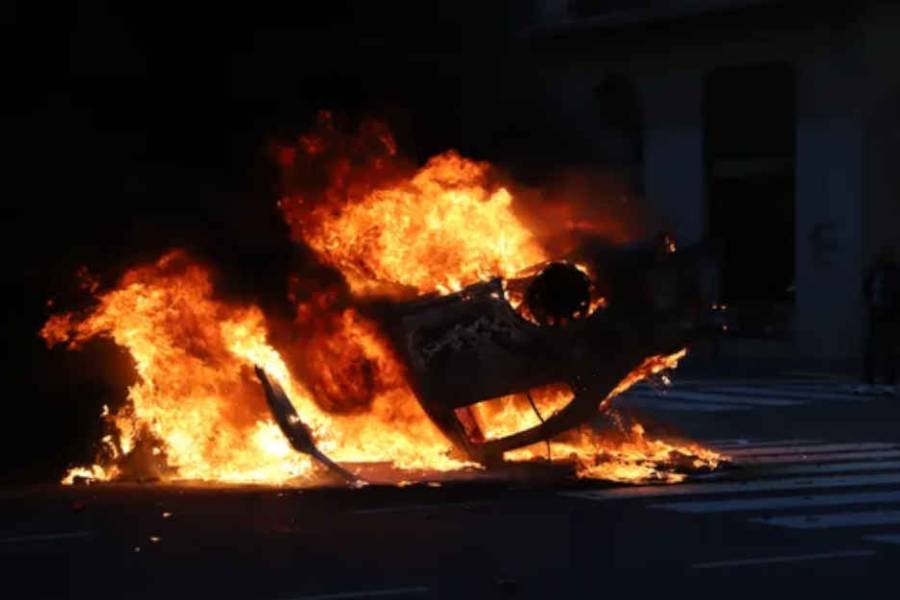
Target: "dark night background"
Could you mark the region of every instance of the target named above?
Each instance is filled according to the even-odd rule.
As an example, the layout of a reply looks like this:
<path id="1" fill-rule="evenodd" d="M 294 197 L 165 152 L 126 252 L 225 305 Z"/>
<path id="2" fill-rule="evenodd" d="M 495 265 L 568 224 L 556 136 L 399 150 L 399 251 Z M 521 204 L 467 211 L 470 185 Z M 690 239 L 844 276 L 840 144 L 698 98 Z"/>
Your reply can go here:
<path id="1" fill-rule="evenodd" d="M 110 348 L 89 348 L 76 354 L 46 350 L 37 333 L 49 313 L 45 302 L 52 297 L 64 309 L 73 296 L 76 269 L 84 264 L 108 284 L 124 269 L 176 245 L 217 266 L 226 291 L 273 305 L 283 298 L 287 274 L 298 257 L 276 208 L 277 175 L 266 149 L 272 141 L 302 133 L 320 108 L 331 108 L 353 119 L 374 114 L 390 122 L 403 149 L 420 160 L 440 150 L 459 146 L 459 82 L 462 71 L 489 70 L 492 57 L 505 42 L 505 2 L 423 2 L 235 3 L 123 3 L 90 0 L 46 6 L 17 1 L 3 8 L 4 103 L 5 181 L 4 292 L 5 398 L 3 405 L 3 480 L 43 480 L 55 478 L 69 462 L 90 459 L 100 405 L 119 401 L 129 378 L 127 361 Z"/>

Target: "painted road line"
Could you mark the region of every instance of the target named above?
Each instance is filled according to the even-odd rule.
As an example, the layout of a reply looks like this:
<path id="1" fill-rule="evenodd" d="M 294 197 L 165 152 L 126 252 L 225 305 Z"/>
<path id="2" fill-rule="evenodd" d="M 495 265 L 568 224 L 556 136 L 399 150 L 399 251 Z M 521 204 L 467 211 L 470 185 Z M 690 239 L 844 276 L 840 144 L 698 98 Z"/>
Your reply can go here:
<path id="1" fill-rule="evenodd" d="M 827 473 L 842 473 L 888 471 L 900 471 L 900 461 L 859 461 L 855 462 L 813 463 L 781 465 L 771 467 L 754 474 L 760 477 L 777 477 L 787 475 L 811 475 Z"/>
<path id="2" fill-rule="evenodd" d="M 692 565 L 692 568 L 705 569 L 752 566 L 771 564 L 800 562 L 804 561 L 847 558 L 868 557 L 877 554 L 872 550 L 850 550 L 826 553 L 786 556 L 774 556 L 743 559 L 736 560 L 699 563 Z"/>
<path id="3" fill-rule="evenodd" d="M 758 385 L 766 385 L 772 387 L 786 387 L 804 389 L 832 389 L 848 391 L 854 391 L 862 385 L 859 381 L 848 379 L 825 379 L 815 380 L 812 379 L 808 380 L 798 380 L 780 383 L 770 380 L 760 380 Z M 757 385 L 751 382 L 746 385 Z"/>
<path id="4" fill-rule="evenodd" d="M 867 536 L 864 539 L 866 540 L 893 544 L 900 545 L 900 533 L 892 533 L 888 534 L 882 534 Z"/>
<path id="5" fill-rule="evenodd" d="M 760 388 L 755 389 L 735 387 L 712 387 L 703 389 L 711 393 L 727 394 L 745 398 L 750 397 L 772 398 L 809 402 L 823 401 L 850 402 L 862 402 L 867 401 L 869 397 L 849 393 L 827 392 L 819 392 L 811 390 L 788 390 L 781 388 L 766 389 Z"/>
<path id="6" fill-rule="evenodd" d="M 728 438 L 726 439 L 698 440 L 699 442 L 707 446 L 715 447 L 720 446 L 738 446 L 753 443 L 749 438 Z"/>
<path id="7" fill-rule="evenodd" d="M 900 471 L 900 461 L 874 461 L 819 463 L 805 463 L 767 466 L 763 469 L 752 472 L 753 477 L 761 479 L 787 476 L 845 473 L 877 472 Z M 695 476 L 693 480 L 708 481 L 733 477 L 733 472 L 725 470 Z"/>
<path id="8" fill-rule="evenodd" d="M 883 485 L 900 485 L 900 473 L 885 474 L 853 475 L 762 480 L 755 480 L 744 482 L 723 482 L 676 484 L 626 487 L 578 492 L 564 492 L 563 495 L 594 501 L 606 501 L 675 496 L 733 494 L 780 491 Z"/>
<path id="9" fill-rule="evenodd" d="M 755 518 L 750 521 L 769 525 L 799 529 L 822 529 L 844 527 L 860 527 L 890 525 L 900 524 L 900 510 L 892 511 L 877 511 L 853 512 L 807 515 L 768 517 Z"/>
<path id="10" fill-rule="evenodd" d="M 840 494 L 791 496 L 705 501 L 688 501 L 651 505 L 651 508 L 694 514 L 759 511 L 836 506 L 847 506 L 859 504 L 900 503 L 900 490 L 896 491 Z"/>
<path id="11" fill-rule="evenodd" d="M 804 400 L 839 401 L 866 401 L 880 396 L 877 394 L 858 394 L 849 390 L 818 388 L 782 387 L 770 387 L 710 386 L 701 389 L 705 391 L 722 393 L 740 396 L 757 396 Z"/>
<path id="12" fill-rule="evenodd" d="M 800 381 L 780 382 L 769 380 L 761 380 L 744 382 L 740 382 L 717 380 L 711 380 L 706 384 L 711 386 L 732 387 L 737 387 L 751 389 L 765 388 L 772 389 L 804 390 L 821 391 L 830 391 L 851 394 L 855 394 L 860 384 L 846 381 Z"/>
<path id="13" fill-rule="evenodd" d="M 795 445 L 797 446 L 823 443 L 819 440 L 809 439 L 779 440 L 759 441 L 754 441 L 746 439 L 739 439 L 735 440 L 717 440 L 703 441 L 702 443 L 715 448 L 728 449 L 739 449 L 744 448 L 748 449 L 755 448 L 763 448 Z"/>
<path id="14" fill-rule="evenodd" d="M 885 450 L 850 452 L 844 452 L 817 454 L 818 453 L 794 455 L 754 456 L 748 456 L 744 457 L 738 456 L 733 457 L 733 464 L 747 466 L 756 465 L 796 464 L 809 463 L 844 462 L 857 460 L 880 459 L 896 458 L 900 457 L 900 449 L 894 450 Z"/>
<path id="15" fill-rule="evenodd" d="M 65 532 L 40 534 L 24 535 L 0 538 L 0 544 L 8 544 L 38 542 L 53 541 L 67 539 L 73 539 L 88 538 L 94 535 L 94 531 L 76 531 L 72 532 Z"/>
<path id="16" fill-rule="evenodd" d="M 851 443 L 817 444 L 810 445 L 757 448 L 737 449 L 732 452 L 732 456 L 769 456 L 793 454 L 806 454 L 829 453 L 842 451 L 851 452 L 856 451 L 898 449 L 897 444 L 893 443 L 872 442 L 870 443 Z"/>
<path id="17" fill-rule="evenodd" d="M 364 598 L 419 595 L 431 592 L 431 589 L 427 587 L 407 587 L 405 588 L 381 589 L 331 593 L 294 597 L 290 600 L 332 600 Z"/>
<path id="18" fill-rule="evenodd" d="M 749 386 L 766 385 L 784 386 L 799 385 L 833 384 L 848 383 L 848 380 L 823 379 L 803 378 L 744 378 L 740 377 L 730 378 L 707 378 L 705 379 L 676 377 L 672 379 L 676 385 L 686 384 L 693 385 L 726 385 L 730 386 L 741 385 Z"/>
<path id="19" fill-rule="evenodd" d="M 757 389 L 761 388 L 776 389 L 837 391 L 850 393 L 855 391 L 859 384 L 855 384 L 847 381 L 818 381 L 810 380 L 802 381 L 798 380 L 788 381 L 783 381 L 764 379 L 740 381 L 732 381 L 717 379 L 712 379 L 704 383 L 708 386 L 745 388 L 748 389 Z"/>
<path id="20" fill-rule="evenodd" d="M 634 397 L 651 399 L 660 397 L 669 398 L 674 401 L 719 404 L 727 404 L 757 406 L 776 407 L 799 406 L 802 402 L 784 399 L 766 398 L 741 398 L 712 393 L 679 391 L 669 391 L 656 394 L 649 392 L 639 392 L 631 395 Z"/>
<path id="21" fill-rule="evenodd" d="M 732 404 L 725 405 L 719 404 L 684 403 L 670 400 L 664 398 L 632 397 L 623 398 L 627 405 L 639 408 L 650 409 L 679 411 L 700 412 L 729 412 L 733 411 L 746 410 L 746 406 L 739 406 Z"/>

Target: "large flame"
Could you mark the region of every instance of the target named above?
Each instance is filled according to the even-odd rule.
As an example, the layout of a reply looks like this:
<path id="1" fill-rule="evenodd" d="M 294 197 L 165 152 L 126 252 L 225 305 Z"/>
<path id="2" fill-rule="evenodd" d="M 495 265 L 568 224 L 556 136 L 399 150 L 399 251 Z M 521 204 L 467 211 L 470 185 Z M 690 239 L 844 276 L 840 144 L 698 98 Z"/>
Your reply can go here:
<path id="1" fill-rule="evenodd" d="M 50 345 L 64 342 L 73 348 L 94 337 L 105 336 L 129 351 L 137 372 L 137 382 L 129 389 L 128 402 L 111 418 L 122 453 L 130 453 L 145 435 L 166 470 L 158 474 L 166 478 L 235 482 L 280 482 L 312 475 L 310 459 L 293 451 L 269 415 L 260 387 L 253 377 L 253 365 L 261 365 L 289 394 L 299 413 L 314 431 L 321 449 L 340 462 L 389 462 L 400 468 L 455 469 L 465 464 L 449 456 L 451 447 L 427 418 L 409 389 L 399 380 L 373 397 L 370 411 L 360 415 L 336 416 L 324 413 L 301 384 L 294 379 L 281 355 L 267 341 L 266 322 L 259 308 L 233 306 L 213 298 L 209 273 L 180 253 L 170 253 L 151 265 L 129 271 L 115 290 L 99 296 L 97 305 L 88 315 L 60 314 L 51 318 L 41 332 Z M 371 352 L 383 352 L 376 369 L 399 372 L 399 367 L 364 322 L 348 318 L 346 328 L 369 344 Z M 118 470 L 97 468 L 72 473 L 106 480 L 117 476 Z"/>
<path id="2" fill-rule="evenodd" d="M 97 464 L 70 470 L 64 482 L 80 478 L 106 480 L 150 472 L 161 479 L 276 483 L 313 481 L 319 469 L 308 457 L 294 452 L 270 416 L 252 367 L 258 364 L 283 387 L 324 453 L 342 463 L 388 463 L 397 469 L 454 470 L 470 465 L 427 417 L 407 383 L 404 370 L 375 325 L 346 303 L 335 302 L 335 292 L 319 290 L 312 298 L 297 298 L 296 347 L 276 349 L 270 339 L 267 320 L 260 308 L 217 299 L 209 270 L 176 250 L 150 264 L 129 270 L 114 289 L 103 292 L 90 285 L 96 304 L 86 313 L 61 313 L 50 318 L 41 332 L 48 344 L 76 348 L 94 338 L 107 338 L 130 353 L 137 376 L 124 405 L 105 417 L 112 433 L 103 438 Z M 286 194 L 280 204 L 295 237 L 313 249 L 324 264 L 339 270 L 354 295 L 445 293 L 492 276 L 507 277 L 548 259 L 547 253 L 514 212 L 511 192 L 493 181 L 489 166 L 448 151 L 415 171 L 396 158 L 396 145 L 383 125 L 367 124 L 353 140 L 337 133 L 329 115 L 323 113 L 316 132 L 300 138 L 295 147 L 283 148 L 277 155 L 286 172 Z M 680 455 L 713 467 L 719 456 L 691 445 L 675 446 L 647 438 L 640 426 L 624 427 L 613 438 L 581 430 L 548 443 L 551 457 L 575 459 L 581 476 L 640 481 L 678 479 L 667 467 Z M 511 397 L 473 407 L 468 413 L 488 440 L 537 425 L 571 400 L 569 389 L 549 386 L 528 397 Z M 682 354 L 649 358 L 619 384 L 600 406 L 606 410 L 611 399 L 639 380 L 675 366 Z M 544 456 L 548 447 L 542 444 L 506 453 L 507 460 L 532 460 Z"/>
<path id="3" fill-rule="evenodd" d="M 364 126 L 358 138 L 348 141 L 332 127 L 330 115 L 322 113 L 317 132 L 301 138 L 301 142 L 287 157 L 287 172 L 296 173 L 295 165 L 316 165 L 333 175 L 325 184 L 312 185 L 307 178 L 288 178 L 287 193 L 280 205 L 296 236 L 315 250 L 323 261 L 339 269 L 355 294 L 388 293 L 404 286 L 420 293 L 456 291 L 466 285 L 495 276 L 510 276 L 547 258 L 542 247 L 513 211 L 513 198 L 507 188 L 492 182 L 490 165 L 469 160 L 452 151 L 433 157 L 423 168 L 409 173 L 396 162 L 396 145 L 389 132 L 379 126 Z M 356 151 L 350 159 L 344 153 Z"/>

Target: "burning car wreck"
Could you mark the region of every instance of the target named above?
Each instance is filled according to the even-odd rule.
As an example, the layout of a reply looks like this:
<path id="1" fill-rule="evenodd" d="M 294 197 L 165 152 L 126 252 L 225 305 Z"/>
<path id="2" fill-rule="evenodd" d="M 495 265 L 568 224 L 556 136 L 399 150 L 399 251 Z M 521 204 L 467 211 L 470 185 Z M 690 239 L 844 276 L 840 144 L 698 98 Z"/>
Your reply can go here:
<path id="1" fill-rule="evenodd" d="M 383 323 L 397 353 L 404 359 L 416 396 L 427 414 L 457 449 L 476 462 L 489 467 L 503 461 L 504 453 L 545 441 L 585 424 L 610 409 L 611 399 L 641 378 L 676 366 L 688 343 L 705 330 L 705 314 L 697 286 L 696 260 L 700 247 L 676 253 L 670 236 L 660 236 L 656 242 L 637 244 L 623 250 L 593 239 L 579 255 L 581 262 L 557 261 L 538 267 L 532 275 L 510 280 L 498 278 L 471 285 L 456 293 L 419 298 L 407 303 L 374 303 L 363 309 Z M 329 460 L 316 448 L 308 431 L 284 392 L 256 367 L 274 418 L 296 450 L 314 457 L 331 470 L 350 482 L 358 478 Z M 474 404 L 517 395 L 525 398 L 540 423 L 495 439 L 487 438 L 471 408 Z M 565 389 L 570 400 L 550 414 L 543 416 L 531 392 L 550 386 Z M 603 280 L 592 281 L 591 273 L 603 272 Z"/>
<path id="2" fill-rule="evenodd" d="M 72 467 L 63 482 L 150 478 L 165 481 L 314 485 L 327 473 L 354 484 L 364 478 L 366 465 L 386 465 L 405 480 L 548 458 L 573 465 L 579 477 L 636 481 L 680 481 L 682 467 L 714 469 L 723 457 L 696 444 L 650 438 L 639 423 L 623 420 L 612 400 L 637 381 L 673 369 L 705 322 L 697 268 L 702 248 L 679 249 L 669 236 L 627 243 L 591 228 L 573 227 L 565 209 L 526 223 L 513 205 L 514 195 L 489 166 L 447 151 L 418 168 L 400 159 L 389 131 L 380 123 L 364 123 L 356 135 L 345 135 L 324 112 L 315 130 L 275 153 L 285 175 L 279 208 L 293 238 L 329 276 L 290 275 L 289 295 L 294 316 L 270 315 L 258 305 L 224 298 L 218 293 L 215 270 L 181 250 L 170 250 L 156 261 L 129 269 L 110 290 L 93 283 L 83 288 L 92 295 L 90 308 L 51 315 L 40 333 L 48 345 L 76 349 L 92 339 L 106 338 L 129 354 L 135 378 L 122 405 L 102 409 L 106 433 L 93 465 Z"/>

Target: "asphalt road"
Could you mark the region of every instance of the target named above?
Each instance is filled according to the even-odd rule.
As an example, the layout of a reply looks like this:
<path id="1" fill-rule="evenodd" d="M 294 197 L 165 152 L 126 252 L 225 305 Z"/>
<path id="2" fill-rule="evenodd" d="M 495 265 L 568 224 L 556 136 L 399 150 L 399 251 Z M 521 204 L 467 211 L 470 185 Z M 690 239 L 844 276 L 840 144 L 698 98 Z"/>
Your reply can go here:
<path id="1" fill-rule="evenodd" d="M 157 485 L 41 486 L 0 491 L 0 579 L 3 598 L 252 598 L 279 600 L 322 598 L 465 598 L 736 597 L 845 598 L 894 597 L 900 560 L 900 399 L 852 394 L 844 381 L 790 379 L 685 380 L 664 396 L 643 388 L 622 401 L 658 432 L 680 432 L 711 443 L 734 457 L 734 467 L 672 486 L 631 486 L 577 481 L 545 474 L 532 480 L 445 482 L 439 486 L 306 489 L 162 487 Z"/>

